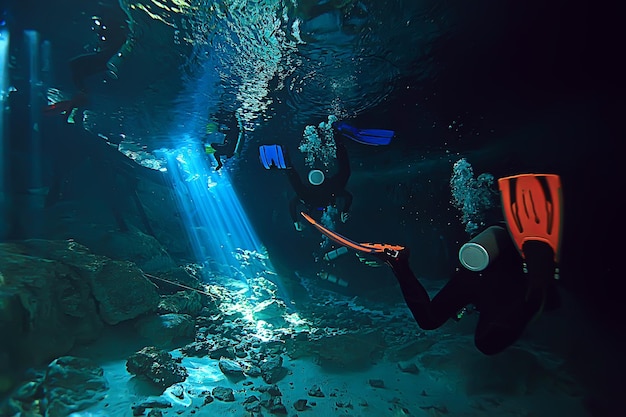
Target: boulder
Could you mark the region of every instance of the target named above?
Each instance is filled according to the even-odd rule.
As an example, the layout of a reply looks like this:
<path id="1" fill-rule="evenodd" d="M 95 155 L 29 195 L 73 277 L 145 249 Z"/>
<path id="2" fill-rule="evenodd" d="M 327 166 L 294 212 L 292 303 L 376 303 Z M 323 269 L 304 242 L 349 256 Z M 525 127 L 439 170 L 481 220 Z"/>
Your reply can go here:
<path id="1" fill-rule="evenodd" d="M 85 409 L 94 405 L 105 398 L 108 387 L 102 368 L 87 359 L 68 356 L 64 356 L 53 361 L 48 367 L 43 384 L 46 399 L 48 404 L 46 415 L 50 417 L 64 417 Z"/>
<path id="2" fill-rule="evenodd" d="M 96 271 L 87 277 L 91 282 L 92 291 L 95 298 L 98 303 L 101 317 L 107 324 L 116 324 L 120 322 L 135 318 L 156 308 L 159 297 L 153 284 L 143 276 L 143 272 L 131 262 L 125 261 L 116 261 L 108 260 Z"/>
<path id="3" fill-rule="evenodd" d="M 287 374 L 287 369 L 283 367 L 283 358 L 279 356 L 268 359 L 260 365 L 261 375 L 264 381 L 269 384 L 273 384 L 279 381 L 284 378 Z"/>
<path id="4" fill-rule="evenodd" d="M 244 370 L 241 365 L 237 362 L 233 360 L 225 358 L 221 358 L 218 363 L 219 368 L 225 376 L 229 377 L 240 378 L 244 376 Z"/>
<path id="5" fill-rule="evenodd" d="M 203 308 L 202 297 L 198 292 L 190 290 L 176 292 L 175 294 L 162 296 L 158 305 L 158 309 L 159 313 L 168 313 L 187 314 L 194 317 L 198 315 Z"/>
<path id="6" fill-rule="evenodd" d="M 195 332 L 195 323 L 191 316 L 184 314 L 172 314 L 155 315 L 151 315 L 143 318 L 138 321 L 137 326 L 140 335 L 148 339 L 153 343 L 159 346 L 165 346 L 176 340 L 193 340 Z"/>
<path id="7" fill-rule="evenodd" d="M 2 337 L 0 352 L 11 357 L 10 366 L 17 367 L 21 365 L 39 365 L 65 354 L 78 342 L 94 340 L 100 333 L 103 323 L 91 293 L 91 288 L 79 271 L 61 262 L 30 255 L 19 246 L 11 244 L 0 244 L 0 290 L 3 295 L 0 299 L 0 330 Z"/>
<path id="8" fill-rule="evenodd" d="M 156 308 L 159 299 L 154 286 L 133 263 L 125 261 L 114 261 L 106 257 L 95 255 L 86 248 L 72 240 L 58 241 L 33 239 L 24 241 L 0 244 L 0 330 L 3 342 L 0 346 L 0 358 L 9 355 L 12 359 L 11 367 L 18 368 L 22 365 L 31 366 L 47 362 L 59 356 L 65 355 L 77 343 L 94 340 L 100 334 L 104 323 L 114 324 L 137 317 Z M 4 371 L 0 367 L 0 378 Z"/>
<path id="9" fill-rule="evenodd" d="M 168 352 L 151 346 L 142 349 L 129 357 L 126 364 L 127 371 L 131 374 L 144 377 L 156 385 L 164 389 L 170 386 L 183 381 L 187 378 L 188 374 L 186 368 L 178 364 Z"/>
<path id="10" fill-rule="evenodd" d="M 363 369 L 371 366 L 374 360 L 381 357 L 385 348 L 385 344 L 382 332 L 378 329 L 369 329 L 365 328 L 356 332 L 346 334 L 332 335 L 322 337 L 316 340 L 309 342 L 311 348 L 314 352 L 320 365 L 332 368 L 355 369 Z M 355 350 L 355 346 L 360 347 Z"/>
<path id="11" fill-rule="evenodd" d="M 218 386 L 214 388 L 213 389 L 211 393 L 213 397 L 221 401 L 227 402 L 231 402 L 235 400 L 233 388 L 225 387 Z"/>
<path id="12" fill-rule="evenodd" d="M 176 267 L 175 263 L 170 257 L 164 248 L 155 237 L 144 233 L 139 230 L 133 228 L 123 233 L 107 233 L 95 239 L 90 239 L 85 236 L 80 241 L 88 245 L 94 252 L 116 260 L 131 261 L 147 272 L 165 271 Z"/>

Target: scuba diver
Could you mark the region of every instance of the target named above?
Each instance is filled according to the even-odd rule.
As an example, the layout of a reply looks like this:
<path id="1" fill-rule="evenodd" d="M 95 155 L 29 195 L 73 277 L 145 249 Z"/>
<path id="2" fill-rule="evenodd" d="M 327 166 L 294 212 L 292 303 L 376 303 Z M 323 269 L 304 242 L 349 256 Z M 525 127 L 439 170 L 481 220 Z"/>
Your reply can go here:
<path id="1" fill-rule="evenodd" d="M 345 188 L 351 174 L 351 170 L 346 148 L 343 144 L 337 143 L 336 148 L 337 173 L 332 176 L 328 176 L 320 169 L 315 168 L 310 170 L 307 175 L 307 184 L 303 181 L 295 168 L 288 163 L 286 153 L 280 145 L 262 145 L 259 150 L 263 164 L 268 169 L 275 167 L 286 171 L 290 183 L 295 193 L 289 204 L 289 212 L 295 228 L 298 232 L 303 230 L 298 214 L 298 207 L 303 206 L 308 213 L 326 211 L 329 206 L 337 206 L 338 198 L 342 200 L 340 211 L 341 221 L 345 223 L 348 219 L 353 197 Z"/>
<path id="2" fill-rule="evenodd" d="M 298 213 L 301 205 L 307 213 L 325 212 L 329 206 L 337 206 L 338 199 L 342 201 L 340 209 L 340 219 L 344 224 L 348 219 L 353 197 L 351 193 L 346 190 L 346 186 L 351 174 L 351 168 L 347 150 L 341 142 L 336 141 L 336 173 L 330 176 L 321 169 L 313 168 L 307 173 L 307 182 L 303 181 L 297 171 L 289 162 L 286 152 L 281 145 L 263 145 L 259 147 L 259 153 L 262 164 L 267 169 L 277 168 L 286 170 L 289 181 L 296 195 L 290 200 L 289 209 L 292 221 L 297 232 L 303 230 Z M 395 135 L 395 131 L 376 129 L 359 129 L 351 126 L 344 122 L 332 122 L 332 128 L 345 137 L 360 143 L 374 146 L 387 145 Z"/>
<path id="3" fill-rule="evenodd" d="M 329 206 L 336 206 L 339 198 L 342 202 L 340 209 L 340 219 L 344 223 L 349 219 L 349 212 L 353 198 L 352 194 L 346 190 L 346 186 L 351 174 L 351 170 L 347 150 L 343 144 L 337 142 L 336 149 L 336 158 L 338 170 L 335 175 L 327 178 L 323 171 L 319 169 L 313 169 L 308 172 L 307 177 L 307 183 L 304 183 L 296 170 L 292 169 L 287 170 L 288 178 L 292 187 L 296 194 L 291 200 L 289 206 L 289 212 L 295 228 L 298 231 L 302 231 L 302 225 L 299 220 L 298 213 L 298 207 L 303 205 L 306 211 L 310 212 L 314 210 L 323 211 Z"/>
<path id="4" fill-rule="evenodd" d="M 122 9 L 118 5 L 114 6 L 106 5 L 100 2 L 99 5 L 101 7 L 96 16 L 92 17 L 93 23 L 92 30 L 95 31 L 98 37 L 98 45 L 94 51 L 71 58 L 69 65 L 72 73 L 72 79 L 75 85 L 80 92 L 86 93 L 86 79 L 91 76 L 109 70 L 114 74 L 116 68 L 110 61 L 113 56 L 118 53 L 127 40 L 129 35 L 129 30 L 127 22 L 127 16 Z"/>
<path id="5" fill-rule="evenodd" d="M 48 113 L 65 114 L 69 118 L 73 110 L 83 107 L 87 104 L 88 99 L 87 86 L 87 78 L 100 73 L 108 72 L 111 77 L 117 79 L 117 69 L 111 59 L 116 55 L 121 55 L 120 51 L 127 41 L 130 33 L 127 21 L 128 17 L 119 5 L 109 5 L 99 1 L 99 9 L 92 18 L 92 29 L 97 35 L 97 45 L 93 51 L 76 56 L 69 61 L 69 65 L 73 83 L 77 91 L 71 99 L 52 104 L 45 108 L 44 112 Z"/>
<path id="6" fill-rule="evenodd" d="M 558 266 L 561 236 L 561 192 L 560 177 L 552 174 L 523 174 L 498 179 L 506 227 L 499 224 L 490 226 L 464 245 L 459 252 L 459 259 L 464 268 L 459 268 L 440 291 L 431 299 L 423 286 L 416 278 L 409 265 L 409 250 L 403 246 L 383 244 L 358 243 L 325 228 L 303 212 L 305 219 L 336 243 L 378 259 L 390 266 L 399 284 L 405 301 L 417 323 L 424 331 L 438 328 L 451 318 L 458 320 L 471 304 L 480 312 L 475 334 L 475 346 L 484 354 L 491 355 L 501 352 L 520 338 L 527 326 L 545 310 L 557 308 L 559 300 L 554 280 L 558 278 Z"/>
<path id="7" fill-rule="evenodd" d="M 218 133 L 223 134 L 223 142 L 217 142 L 205 143 L 204 148 L 206 155 L 213 155 L 213 157 L 217 163 L 215 171 L 219 171 L 223 166 L 222 157 L 228 159 L 235 155 L 239 155 L 244 137 L 244 128 L 241 121 L 238 117 L 234 116 L 230 119 L 230 123 L 220 128 L 217 122 L 208 122 L 206 131 L 209 136 Z M 237 129 L 238 133 L 236 138 L 234 137 L 234 133 Z"/>

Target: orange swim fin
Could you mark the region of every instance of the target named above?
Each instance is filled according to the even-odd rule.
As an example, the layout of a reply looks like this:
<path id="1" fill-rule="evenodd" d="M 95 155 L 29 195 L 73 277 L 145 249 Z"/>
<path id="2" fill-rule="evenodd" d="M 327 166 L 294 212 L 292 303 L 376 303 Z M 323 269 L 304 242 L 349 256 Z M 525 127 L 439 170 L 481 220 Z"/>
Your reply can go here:
<path id="1" fill-rule="evenodd" d="M 498 179 L 498 183 L 501 195 L 504 214 L 509 232 L 520 253 L 524 258 L 523 246 L 526 241 L 537 240 L 549 244 L 553 249 L 555 262 L 559 262 L 562 230 L 562 194 L 560 176 L 553 174 L 521 174 Z"/>
<path id="2" fill-rule="evenodd" d="M 374 243 L 358 243 L 340 234 L 330 230 L 318 223 L 313 218 L 301 211 L 301 215 L 311 224 L 323 234 L 339 245 L 344 246 L 357 251 L 369 254 L 377 254 L 387 252 L 396 256 L 401 251 L 405 249 L 403 246 L 398 245 L 394 245 Z"/>

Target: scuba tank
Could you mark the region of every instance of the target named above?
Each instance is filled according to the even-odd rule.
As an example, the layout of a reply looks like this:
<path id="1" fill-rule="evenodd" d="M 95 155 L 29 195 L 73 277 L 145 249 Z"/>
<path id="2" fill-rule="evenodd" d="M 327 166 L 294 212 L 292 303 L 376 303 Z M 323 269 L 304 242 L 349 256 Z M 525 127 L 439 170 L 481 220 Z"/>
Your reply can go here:
<path id="1" fill-rule="evenodd" d="M 322 271 L 316 274 L 321 279 L 340 286 L 343 287 L 347 287 L 348 283 L 344 280 L 339 278 L 335 275 L 324 271 Z"/>
<path id="2" fill-rule="evenodd" d="M 471 271 L 483 271 L 498 257 L 500 250 L 511 243 L 507 230 L 503 226 L 495 225 L 488 228 L 463 245 L 459 250 L 459 260 L 464 267 Z"/>
<path id="3" fill-rule="evenodd" d="M 347 253 L 348 251 L 347 247 L 343 246 L 334 250 L 327 252 L 323 257 L 324 260 L 329 262 Z"/>

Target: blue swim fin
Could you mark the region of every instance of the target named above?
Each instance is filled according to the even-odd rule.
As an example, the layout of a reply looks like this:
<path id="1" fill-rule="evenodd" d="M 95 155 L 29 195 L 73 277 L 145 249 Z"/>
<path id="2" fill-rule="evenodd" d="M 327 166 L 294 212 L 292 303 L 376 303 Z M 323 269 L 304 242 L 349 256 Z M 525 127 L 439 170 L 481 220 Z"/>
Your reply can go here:
<path id="1" fill-rule="evenodd" d="M 344 122 L 337 122 L 334 126 L 343 136 L 360 143 L 376 146 L 384 145 L 388 145 L 395 135 L 395 131 L 380 129 L 359 129 L 349 125 Z"/>
<path id="2" fill-rule="evenodd" d="M 285 169 L 287 168 L 282 148 L 280 145 L 261 145 L 259 148 L 259 153 L 260 159 L 265 169 L 277 168 L 280 169 Z"/>

